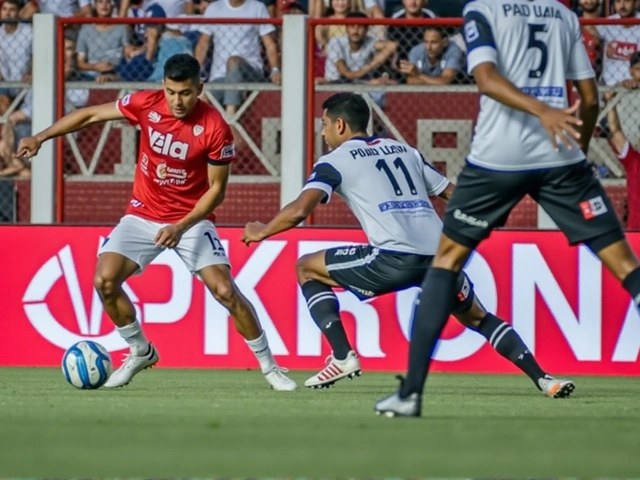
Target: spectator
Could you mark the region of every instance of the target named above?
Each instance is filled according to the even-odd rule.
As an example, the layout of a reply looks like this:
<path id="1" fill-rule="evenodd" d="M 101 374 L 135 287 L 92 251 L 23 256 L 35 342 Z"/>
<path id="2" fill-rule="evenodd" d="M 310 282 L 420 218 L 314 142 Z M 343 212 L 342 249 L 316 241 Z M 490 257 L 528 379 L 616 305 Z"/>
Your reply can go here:
<path id="1" fill-rule="evenodd" d="M 356 8 L 352 9 L 352 11 L 362 11 L 367 14 L 368 17 L 375 18 L 384 18 L 385 0 L 365 0 Z M 331 15 L 332 4 L 332 0 L 309 0 L 309 6 L 310 16 L 313 18 L 323 18 Z"/>
<path id="2" fill-rule="evenodd" d="M 33 95 L 30 89 L 18 110 L 12 112 L 5 127 L 3 137 L 0 141 L 0 177 L 16 176 L 22 178 L 28 178 L 30 174 L 29 166 L 14 154 L 20 139 L 31 135 L 31 121 L 33 113 Z M 65 81 L 83 80 L 76 67 L 75 41 L 70 38 L 65 38 Z M 65 101 L 65 110 L 68 114 L 72 109 L 83 107 L 88 103 L 89 91 L 85 89 L 66 89 Z"/>
<path id="3" fill-rule="evenodd" d="M 125 49 L 130 50 L 129 36 L 126 25 L 106 24 L 84 24 L 79 31 L 77 44 L 78 62 L 79 70 L 100 83 L 111 81 L 117 78 L 116 70 L 120 68 L 121 63 L 125 55 Z M 95 12 L 97 20 L 111 17 L 115 6 L 112 0 L 95 0 Z"/>
<path id="4" fill-rule="evenodd" d="M 596 36 L 604 45 L 603 53 L 604 55 L 601 80 L 606 86 L 613 86 L 628 78 L 628 62 L 632 55 L 639 51 L 640 37 L 640 25 L 598 25 L 595 31 Z M 628 18 L 640 18 L 640 13 L 635 12 L 635 0 L 614 0 L 614 8 L 617 13 L 607 18 L 613 19 Z"/>
<path id="5" fill-rule="evenodd" d="M 275 28 L 270 24 L 237 24 L 229 25 L 213 24 L 200 26 L 201 36 L 196 47 L 196 57 L 201 65 L 205 64 L 207 53 L 213 39 L 213 58 L 208 80 L 217 83 L 235 83 L 265 81 L 265 76 L 260 41 L 262 41 L 270 67 L 269 79 L 276 84 L 281 84 L 280 58 L 274 34 Z M 204 15 L 206 18 L 265 19 L 270 18 L 265 5 L 257 0 L 217 0 L 209 5 Z M 213 92 L 216 99 L 223 104 L 229 116 L 235 114 L 242 101 L 242 92 L 238 90 L 217 90 Z"/>
<path id="6" fill-rule="evenodd" d="M 345 19 L 352 12 L 364 12 L 364 6 L 360 0 L 331 0 L 330 8 L 327 13 L 327 18 L 336 19 Z M 315 27 L 315 32 L 316 42 L 318 46 L 326 54 L 325 48 L 329 41 L 335 38 L 343 36 L 347 33 L 345 25 L 321 25 Z"/>
<path id="7" fill-rule="evenodd" d="M 625 135 L 621 127 L 620 120 L 616 108 L 612 108 L 609 112 L 607 116 L 610 134 L 610 143 L 613 149 L 616 153 L 626 171 L 626 185 L 627 195 L 626 210 L 627 228 L 634 230 L 640 229 L 640 154 L 634 145 L 629 141 L 629 137 Z M 605 103 L 609 101 L 616 95 L 614 91 L 609 91 L 604 94 Z M 630 87 L 637 87 L 638 83 L 634 81 L 628 81 L 627 85 Z"/>
<path id="8" fill-rule="evenodd" d="M 90 0 L 31 0 L 24 6 L 20 12 L 20 18 L 25 19 L 31 19 L 35 13 L 50 13 L 60 17 L 78 17 L 91 16 L 91 4 Z"/>
<path id="9" fill-rule="evenodd" d="M 145 80 L 153 71 L 161 35 L 163 31 L 163 26 L 158 24 L 138 27 L 135 32 L 138 37 L 146 39 L 144 52 L 144 56 L 139 58 L 131 57 L 132 64 L 129 65 L 125 76 L 123 71 L 123 78 L 130 80 Z M 142 0 L 142 6 L 143 16 L 149 18 L 176 18 L 182 15 L 190 15 L 194 13 L 194 5 L 192 1 L 186 0 Z M 125 17 L 133 15 L 140 14 L 139 9 L 135 8 L 141 3 L 134 0 L 121 0 L 120 7 L 120 16 Z M 130 8 L 134 4 L 134 9 Z"/>
<path id="10" fill-rule="evenodd" d="M 595 26 L 586 26 L 582 29 L 583 39 L 585 46 L 593 67 L 595 71 L 599 71 L 599 68 L 601 61 L 600 57 L 601 53 L 601 46 Z M 585 19 L 597 19 L 602 17 L 602 7 L 601 0 L 579 0 L 579 2 L 581 13 L 581 17 Z"/>
<path id="11" fill-rule="evenodd" d="M 281 15 L 294 14 L 306 14 L 306 9 L 296 0 L 283 0 L 280 9 Z"/>
<path id="12" fill-rule="evenodd" d="M 374 78 L 375 71 L 395 53 L 397 46 L 395 42 L 384 40 L 379 40 L 367 34 L 368 29 L 367 25 L 347 25 L 347 35 L 332 39 L 327 46 L 327 58 L 325 70 L 325 80 L 331 82 L 352 82 L 385 83 L 385 77 Z M 346 18 L 367 18 L 365 14 L 360 12 L 351 12 Z"/>
<path id="13" fill-rule="evenodd" d="M 400 71 L 407 76 L 407 84 L 430 85 L 447 85 L 452 83 L 463 66 L 463 53 L 458 46 L 448 41 L 448 37 L 440 27 L 427 27 L 424 33 L 424 42 L 415 46 L 409 53 L 409 60 L 400 60 Z"/>
<path id="14" fill-rule="evenodd" d="M 31 82 L 32 43 L 33 33 L 30 25 L 18 22 L 19 8 L 19 0 L 4 0 L 0 8 L 0 18 L 4 21 L 0 27 L 0 81 L 19 82 Z M 0 90 L 0 115 L 5 113 L 20 89 L 4 89 Z"/>
<path id="15" fill-rule="evenodd" d="M 389 28 L 389 40 L 396 42 L 398 44 L 397 55 L 397 60 L 407 60 L 410 50 L 424 38 L 424 32 L 426 27 L 406 26 L 393 26 Z M 427 8 L 428 0 L 402 0 L 403 8 L 398 11 L 391 17 L 395 19 L 411 19 L 436 18 L 435 13 Z"/>
<path id="16" fill-rule="evenodd" d="M 160 40 L 157 59 L 155 63 L 155 69 L 147 81 L 158 82 L 163 81 L 164 75 L 164 65 L 168 59 L 174 55 L 181 54 L 193 54 L 193 46 L 191 41 L 183 34 L 182 30 L 189 27 L 185 24 L 167 24 L 166 29 Z"/>

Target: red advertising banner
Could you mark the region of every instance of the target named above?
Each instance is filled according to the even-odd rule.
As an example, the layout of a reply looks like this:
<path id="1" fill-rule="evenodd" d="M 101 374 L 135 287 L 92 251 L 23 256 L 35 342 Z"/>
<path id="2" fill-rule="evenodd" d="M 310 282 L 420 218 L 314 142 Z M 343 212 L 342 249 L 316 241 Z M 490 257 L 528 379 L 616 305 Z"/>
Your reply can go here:
<path id="1" fill-rule="evenodd" d="M 560 232 L 496 232 L 474 255 L 466 268 L 485 306 L 513 324 L 546 369 L 554 373 L 639 375 L 640 319 L 627 294 L 585 247 L 571 249 Z M 92 285 L 97 248 L 110 229 L 98 227 L 51 227 L 9 226 L 0 228 L 0 255 L 3 313 L 0 317 L 0 366 L 58 366 L 64 349 L 80 339 L 94 339 L 113 353 L 126 347 L 104 313 Z M 315 369 L 321 367 L 329 349 L 309 315 L 295 278 L 295 263 L 298 256 L 333 246 L 364 242 L 364 235 L 358 230 L 298 229 L 249 249 L 240 242 L 241 229 L 220 229 L 220 234 L 232 262 L 237 283 L 256 308 L 280 364 L 293 369 Z M 175 253 L 166 250 L 142 275 L 131 278 L 124 287 L 131 297 L 146 333 L 161 352 L 160 367 L 220 368 L 256 368 L 256 361 L 232 326 L 226 311 L 206 292 L 202 283 L 192 277 Z M 349 292 L 338 293 L 346 329 L 356 345 L 365 370 L 402 371 L 406 364 L 411 305 L 416 293 L 415 289 L 361 303 Z M 437 350 L 436 370 L 458 372 L 515 372 L 511 364 L 497 355 L 479 334 L 463 329 L 452 319 Z M 636 250 L 640 252 L 640 234 L 629 235 Z"/>

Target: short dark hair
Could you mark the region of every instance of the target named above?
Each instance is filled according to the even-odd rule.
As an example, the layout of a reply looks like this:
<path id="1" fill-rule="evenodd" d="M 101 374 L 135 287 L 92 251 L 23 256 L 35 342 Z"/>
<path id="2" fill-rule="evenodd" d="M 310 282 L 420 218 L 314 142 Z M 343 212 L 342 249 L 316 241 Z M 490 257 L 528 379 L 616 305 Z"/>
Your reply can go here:
<path id="1" fill-rule="evenodd" d="M 446 32 L 442 27 L 430 25 L 425 28 L 425 33 L 428 32 L 437 32 L 440 36 L 442 39 L 447 38 L 447 34 Z"/>
<path id="2" fill-rule="evenodd" d="M 346 16 L 346 18 L 369 18 L 364 12 L 358 11 L 351 11 L 353 12 L 349 12 Z"/>
<path id="3" fill-rule="evenodd" d="M 630 62 L 630 67 L 634 67 L 636 64 L 640 63 L 640 52 L 637 52 L 631 57 Z"/>
<path id="4" fill-rule="evenodd" d="M 3 0 L 0 4 L 5 3 L 14 5 L 19 11 L 21 7 L 21 3 L 20 0 Z"/>
<path id="5" fill-rule="evenodd" d="M 164 65 L 164 78 L 180 82 L 188 80 L 192 80 L 195 85 L 199 84 L 200 80 L 200 64 L 191 54 L 176 54 L 169 58 Z"/>
<path id="6" fill-rule="evenodd" d="M 348 125 L 352 132 L 366 132 L 370 119 L 370 110 L 368 105 L 362 96 L 354 93 L 346 92 L 342 92 L 333 95 L 323 102 L 322 108 L 326 110 L 326 115 L 334 121 L 340 118 Z"/>

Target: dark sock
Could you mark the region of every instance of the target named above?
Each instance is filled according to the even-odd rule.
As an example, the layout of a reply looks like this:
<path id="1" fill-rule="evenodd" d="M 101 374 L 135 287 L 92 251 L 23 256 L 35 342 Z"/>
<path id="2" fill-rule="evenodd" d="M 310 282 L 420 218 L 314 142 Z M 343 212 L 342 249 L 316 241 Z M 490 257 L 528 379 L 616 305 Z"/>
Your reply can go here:
<path id="1" fill-rule="evenodd" d="M 527 375 L 539 389 L 538 380 L 544 377 L 546 374 L 540 367 L 535 359 L 521 338 L 513 328 L 506 322 L 491 313 L 487 313 L 476 330 L 486 338 L 494 349 L 501 355 L 511 361 Z"/>
<path id="2" fill-rule="evenodd" d="M 623 280 L 622 284 L 625 289 L 631 296 L 636 306 L 636 308 L 640 309 L 640 267 L 633 271 Z"/>
<path id="3" fill-rule="evenodd" d="M 346 359 L 348 352 L 352 349 L 350 345 L 339 314 L 339 304 L 336 296 L 332 288 L 318 281 L 313 280 L 305 283 L 300 287 L 306 300 L 311 316 L 320 329 L 332 348 L 334 357 L 338 360 L 342 360 Z"/>
<path id="4" fill-rule="evenodd" d="M 453 307 L 459 273 L 453 271 L 437 268 L 430 268 L 422 284 L 422 291 L 417 300 L 414 311 L 409 353 L 409 367 L 407 376 L 401 386 L 400 397 L 405 398 L 414 393 L 422 394 L 433 352 L 435 348 Z"/>

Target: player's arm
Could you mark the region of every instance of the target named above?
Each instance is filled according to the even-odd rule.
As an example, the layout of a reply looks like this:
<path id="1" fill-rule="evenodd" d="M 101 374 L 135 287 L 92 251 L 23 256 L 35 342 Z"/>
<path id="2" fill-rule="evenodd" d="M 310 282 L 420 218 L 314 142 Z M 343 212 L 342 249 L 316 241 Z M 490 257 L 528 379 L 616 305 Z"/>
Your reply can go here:
<path id="1" fill-rule="evenodd" d="M 578 114 L 583 124 L 578 127 L 580 135 L 579 144 L 586 157 L 593 133 L 598 120 L 599 110 L 599 99 L 598 88 L 594 77 L 589 79 L 574 81 L 574 84 L 581 98 Z M 618 118 L 615 107 L 612 111 L 616 118 Z"/>
<path id="2" fill-rule="evenodd" d="M 180 232 L 185 232 L 190 228 L 202 220 L 206 218 L 223 202 L 226 192 L 228 181 L 230 174 L 230 162 L 223 164 L 209 164 L 208 169 L 209 189 L 198 201 L 193 209 L 184 217 L 175 224 Z"/>
<path id="3" fill-rule="evenodd" d="M 453 193 L 455 186 L 456 185 L 450 182 L 449 182 L 447 186 L 438 196 L 448 202 L 450 199 Z"/>
<path id="4" fill-rule="evenodd" d="M 319 203 L 327 203 L 330 199 L 333 191 L 341 185 L 342 177 L 339 171 L 328 162 L 319 162 L 315 166 L 307 182 L 299 196 L 285 207 L 266 225 L 259 222 L 248 223 L 245 227 L 243 234 L 242 241 L 247 245 L 254 242 L 259 242 L 267 238 L 295 227 L 307 218 L 313 211 Z"/>
<path id="5" fill-rule="evenodd" d="M 92 125 L 112 120 L 121 120 L 126 118 L 124 114 L 119 110 L 114 102 L 110 103 L 82 108 L 76 110 L 58 120 L 48 128 L 40 132 L 34 136 L 22 139 L 18 147 L 18 156 L 28 158 L 35 156 L 44 142 L 50 139 L 72 133 Z"/>
<path id="6" fill-rule="evenodd" d="M 242 240 L 247 246 L 254 242 L 259 242 L 277 234 L 291 229 L 303 222 L 326 197 L 325 191 L 314 189 L 304 189 L 295 200 L 284 207 L 268 224 L 264 225 L 258 222 L 253 222 L 246 225 L 243 235 Z"/>

